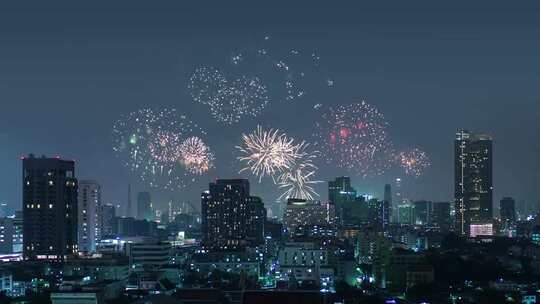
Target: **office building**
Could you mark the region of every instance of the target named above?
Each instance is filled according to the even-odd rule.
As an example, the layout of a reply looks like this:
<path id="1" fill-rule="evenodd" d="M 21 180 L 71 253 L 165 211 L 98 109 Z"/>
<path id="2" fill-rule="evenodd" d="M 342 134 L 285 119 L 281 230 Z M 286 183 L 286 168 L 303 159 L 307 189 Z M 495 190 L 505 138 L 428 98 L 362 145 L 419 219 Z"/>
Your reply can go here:
<path id="1" fill-rule="evenodd" d="M 451 206 L 450 202 L 434 202 L 432 206 L 433 207 L 432 220 L 431 225 L 438 228 L 444 233 L 450 231 L 451 225 Z"/>
<path id="2" fill-rule="evenodd" d="M 387 228 L 390 222 L 390 207 L 388 202 L 384 200 L 380 201 L 376 199 L 371 199 L 367 202 L 368 210 L 368 214 L 369 224 L 377 230 L 380 231 L 386 231 Z"/>
<path id="3" fill-rule="evenodd" d="M 14 227 L 13 218 L 5 217 L 0 219 L 0 254 L 9 254 L 13 253 L 13 245 Z"/>
<path id="4" fill-rule="evenodd" d="M 209 190 L 202 193 L 201 197 L 202 231 L 202 242 L 203 248 L 214 251 L 226 251 L 242 249 L 250 245 L 254 245 L 251 242 L 257 243 L 260 238 L 259 233 L 264 236 L 264 221 L 260 217 L 267 215 L 260 208 L 264 208 L 259 198 L 250 196 L 250 189 L 248 180 L 244 179 L 219 179 L 215 182 L 209 184 Z"/>
<path id="5" fill-rule="evenodd" d="M 391 206 L 392 204 L 392 196 L 391 185 L 389 184 L 385 184 L 384 191 L 384 200 L 388 202 Z"/>
<path id="6" fill-rule="evenodd" d="M 171 253 L 171 245 L 167 242 L 139 242 L 129 243 L 125 243 L 125 248 L 126 254 L 129 258 L 130 268 L 157 269 L 168 264 Z"/>
<path id="7" fill-rule="evenodd" d="M 21 253 L 23 244 L 23 236 L 22 215 L 20 211 L 16 211 L 16 215 L 7 216 L 9 217 L 0 218 L 0 254 L 6 254 Z"/>
<path id="8" fill-rule="evenodd" d="M 455 196 L 456 228 L 457 232 L 463 235 L 470 235 L 470 225 L 475 224 L 477 229 L 481 225 L 491 223 L 492 219 L 492 195 L 493 189 L 492 178 L 492 139 L 489 135 L 471 133 L 464 130 L 460 130 L 456 133 L 455 146 Z"/>
<path id="9" fill-rule="evenodd" d="M 64 261 L 67 256 L 77 252 L 77 193 L 78 183 L 75 177 L 75 162 L 58 158 L 35 157 L 31 155 L 22 159 L 23 165 L 23 219 L 24 223 L 23 230 L 24 247 L 23 252 L 24 259 L 28 260 L 45 259 L 59 261 Z"/>
<path id="10" fill-rule="evenodd" d="M 148 220 L 153 220 L 154 218 L 152 210 L 151 196 L 149 192 L 139 192 L 137 196 L 137 219 Z"/>
<path id="11" fill-rule="evenodd" d="M 415 202 L 414 203 L 414 224 L 417 225 L 426 226 L 431 225 L 433 213 L 433 203 L 430 201 L 417 201 Z"/>
<path id="12" fill-rule="evenodd" d="M 262 200 L 258 197 L 251 196 L 248 203 L 247 208 L 247 215 L 246 230 L 247 228 L 246 239 L 250 245 L 259 245 L 264 243 L 265 231 L 264 233 L 265 224 L 267 216 L 267 211 Z"/>
<path id="13" fill-rule="evenodd" d="M 397 223 L 401 224 L 402 225 L 412 225 L 414 222 L 414 205 L 409 202 L 405 202 L 397 206 Z"/>
<path id="14" fill-rule="evenodd" d="M 107 205 L 102 205 L 101 218 L 101 231 L 102 237 L 110 237 L 114 235 L 116 230 L 115 227 L 116 223 L 115 221 L 116 213 L 116 209 L 114 205 L 112 204 L 105 204 Z"/>
<path id="15" fill-rule="evenodd" d="M 336 177 L 334 181 L 328 181 L 328 195 L 329 201 L 333 203 L 337 206 L 341 208 L 344 204 L 355 201 L 357 194 L 356 190 L 352 187 L 350 182 L 350 178 L 345 176 L 340 177 Z"/>
<path id="16" fill-rule="evenodd" d="M 506 197 L 500 200 L 500 218 L 503 223 L 512 223 L 516 221 L 515 200 L 510 197 Z"/>
<path id="17" fill-rule="evenodd" d="M 22 253 L 23 251 L 23 215 L 22 211 L 16 211 L 13 220 L 14 231 L 12 244 L 13 246 L 13 253 Z"/>
<path id="18" fill-rule="evenodd" d="M 308 228 L 317 226 L 322 227 L 335 226 L 336 222 L 334 205 L 330 202 L 324 203 L 320 201 L 296 199 L 289 199 L 284 213 L 283 224 L 285 229 L 291 234 L 295 234 L 298 228 Z"/>
<path id="19" fill-rule="evenodd" d="M 79 181 L 78 196 L 78 247 L 80 252 L 90 253 L 95 252 L 96 246 L 100 239 L 102 226 L 101 222 L 102 218 L 101 187 L 99 183 L 95 181 L 83 180 Z"/>

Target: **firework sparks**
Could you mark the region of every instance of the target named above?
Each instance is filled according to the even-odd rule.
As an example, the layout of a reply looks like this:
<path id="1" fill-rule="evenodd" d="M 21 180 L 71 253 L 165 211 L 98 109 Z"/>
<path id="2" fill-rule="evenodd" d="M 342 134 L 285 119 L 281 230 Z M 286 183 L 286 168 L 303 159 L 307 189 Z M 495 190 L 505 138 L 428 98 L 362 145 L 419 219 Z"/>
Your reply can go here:
<path id="1" fill-rule="evenodd" d="M 207 145 L 198 137 L 193 136 L 186 139 L 179 147 L 180 154 L 181 156 L 180 161 L 186 168 L 191 173 L 200 175 L 206 172 L 213 167 L 214 156 Z"/>
<path id="2" fill-rule="evenodd" d="M 257 125 L 257 129 L 251 133 L 242 135 L 243 145 L 237 147 L 240 151 L 242 155 L 237 158 L 246 165 L 240 172 L 247 171 L 251 171 L 253 175 L 257 176 L 260 182 L 264 176 L 268 176 L 273 177 L 291 167 L 298 156 L 296 147 L 293 142 L 293 138 L 288 138 L 285 134 L 273 129 L 265 130 L 261 127 Z"/>
<path id="3" fill-rule="evenodd" d="M 124 165 L 139 176 L 141 180 L 148 182 L 151 187 L 160 187 L 171 190 L 186 187 L 193 179 L 191 172 L 182 166 L 181 162 L 182 152 L 180 148 L 184 138 L 191 136 L 202 136 L 206 134 L 199 127 L 185 116 L 179 114 L 173 109 L 166 109 L 158 111 L 150 109 L 143 109 L 123 116 L 114 124 L 112 133 L 113 137 L 113 150 Z"/>
<path id="4" fill-rule="evenodd" d="M 229 125 L 239 122 L 243 117 L 248 116 L 257 117 L 267 105 L 269 101 L 266 87 L 258 77 L 252 77 L 242 76 L 230 82 L 216 69 L 206 67 L 197 69 L 191 78 L 188 87 L 194 100 L 198 102 L 209 106 L 211 114 L 218 122 Z M 240 64 L 240 60 L 235 64 Z"/>
<path id="5" fill-rule="evenodd" d="M 405 171 L 406 175 L 411 175 L 418 178 L 424 173 L 425 169 L 431 165 L 428 155 L 423 151 L 417 148 L 414 148 L 409 150 L 400 152 L 396 154 L 396 159 L 398 163 Z"/>
<path id="6" fill-rule="evenodd" d="M 373 106 L 363 101 L 363 102 L 330 109 L 322 115 L 322 120 L 316 123 L 316 131 L 314 135 L 316 139 L 315 145 L 322 149 L 328 162 L 349 170 L 363 177 L 381 175 L 391 166 L 392 144 L 389 138 L 387 130 L 387 123 L 383 115 Z"/>
<path id="7" fill-rule="evenodd" d="M 290 198 L 294 198 L 312 200 L 319 195 L 315 190 L 313 186 L 323 181 L 313 180 L 317 168 L 313 163 L 319 152 L 307 152 L 308 145 L 303 142 L 295 147 L 295 154 L 296 156 L 294 164 L 287 170 L 278 177 L 277 182 L 279 189 L 286 190 L 278 197 L 278 201 Z"/>

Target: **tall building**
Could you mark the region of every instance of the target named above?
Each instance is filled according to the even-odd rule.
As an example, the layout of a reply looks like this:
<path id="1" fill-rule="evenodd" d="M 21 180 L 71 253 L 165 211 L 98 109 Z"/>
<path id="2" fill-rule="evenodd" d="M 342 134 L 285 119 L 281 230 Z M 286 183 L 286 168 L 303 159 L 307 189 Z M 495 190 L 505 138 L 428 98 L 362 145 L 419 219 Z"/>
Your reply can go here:
<path id="1" fill-rule="evenodd" d="M 79 181 L 78 196 L 78 247 L 79 251 L 88 253 L 95 252 L 96 245 L 101 238 L 101 219 L 102 206 L 101 199 L 101 186 L 97 181 L 83 180 Z"/>
<path id="2" fill-rule="evenodd" d="M 267 216 L 267 211 L 262 200 L 259 197 L 251 196 L 248 203 L 247 208 L 246 238 L 249 244 L 256 245 L 263 244 L 265 235 L 264 228 Z"/>
<path id="3" fill-rule="evenodd" d="M 415 201 L 414 204 L 414 224 L 417 225 L 422 225 L 426 226 L 432 224 L 433 210 L 433 203 L 430 201 Z"/>
<path id="4" fill-rule="evenodd" d="M 401 224 L 402 225 L 412 225 L 414 222 L 414 205 L 413 205 L 409 202 L 405 202 L 397 206 L 397 210 L 396 214 L 397 218 L 397 223 Z"/>
<path id="5" fill-rule="evenodd" d="M 63 160 L 59 158 L 48 158 L 44 157 L 38 158 L 31 155 L 22 159 L 23 165 L 23 219 L 24 223 L 23 230 L 24 247 L 23 252 L 24 259 L 28 260 L 45 259 L 59 261 L 64 261 L 67 256 L 77 252 L 77 193 L 78 183 L 75 177 L 75 165 L 74 161 Z"/>
<path id="6" fill-rule="evenodd" d="M 384 200 L 387 201 L 391 206 L 392 204 L 392 196 L 391 185 L 389 184 L 385 184 L 384 189 Z"/>
<path id="7" fill-rule="evenodd" d="M 515 201 L 513 198 L 509 197 L 504 197 L 500 202 L 500 217 L 502 222 L 510 223 L 515 222 L 516 218 L 515 205 Z"/>
<path id="8" fill-rule="evenodd" d="M 219 179 L 215 182 L 209 184 L 209 190 L 202 193 L 201 197 L 202 231 L 202 244 L 205 249 L 216 251 L 221 251 L 238 250 L 250 245 L 253 240 L 256 244 L 264 235 L 264 220 L 260 218 L 266 215 L 265 211 L 261 210 L 264 206 L 259 198 L 250 196 L 250 189 L 248 180 L 244 179 Z"/>
<path id="9" fill-rule="evenodd" d="M 296 199 L 288 199 L 284 214 L 283 221 L 284 226 L 290 234 L 294 234 L 298 228 L 309 228 L 317 226 L 320 227 L 336 226 L 334 205 L 330 202 L 323 203 L 319 201 Z"/>
<path id="10" fill-rule="evenodd" d="M 493 190 L 492 175 L 492 138 L 484 134 L 475 134 L 464 130 L 460 130 L 456 133 L 455 146 L 455 196 L 456 230 L 463 235 L 470 235 L 470 227 L 472 224 L 477 225 L 489 225 L 492 221 L 492 194 Z"/>
<path id="11" fill-rule="evenodd" d="M 350 178 L 345 176 L 340 177 L 336 177 L 334 181 L 328 181 L 328 191 L 329 201 L 333 203 L 337 206 L 342 207 L 342 205 L 349 202 L 353 202 L 356 198 L 357 194 L 356 190 L 352 187 L 350 182 Z"/>
<path id="12" fill-rule="evenodd" d="M 12 217 L 2 217 L 0 220 L 0 254 L 9 254 L 13 253 L 13 243 L 15 231 L 14 226 L 14 222 Z"/>
<path id="13" fill-rule="evenodd" d="M 393 203 L 396 203 L 394 204 L 399 205 L 403 203 L 404 199 L 402 191 L 402 180 L 401 178 L 397 178 L 394 180 L 394 184 Z"/>
<path id="14" fill-rule="evenodd" d="M 14 231 L 12 244 L 13 246 L 13 253 L 22 253 L 23 251 L 23 212 L 21 211 L 16 211 L 13 220 Z"/>
<path id="15" fill-rule="evenodd" d="M 136 216 L 136 210 L 133 210 L 132 201 L 131 188 L 131 184 L 128 184 L 127 203 L 125 207 L 125 211 L 124 215 L 127 217 L 131 217 Z"/>
<path id="16" fill-rule="evenodd" d="M 139 192 L 137 196 L 137 218 L 140 219 L 150 220 L 153 219 L 152 213 L 152 209 L 151 196 L 149 192 Z"/>
<path id="17" fill-rule="evenodd" d="M 432 206 L 433 213 L 432 222 L 433 226 L 438 227 L 441 232 L 447 232 L 450 230 L 452 222 L 451 221 L 451 211 L 450 202 L 434 202 Z"/>
<path id="18" fill-rule="evenodd" d="M 367 201 L 368 210 L 368 214 L 369 224 L 373 227 L 378 231 L 386 231 L 387 228 L 390 222 L 390 215 L 389 204 L 386 200 L 380 201 L 374 198 Z"/>
<path id="19" fill-rule="evenodd" d="M 114 205 L 112 204 L 105 204 L 107 205 L 102 205 L 101 218 L 101 231 L 102 237 L 109 237 L 114 236 L 115 232 L 115 225 L 116 209 Z"/>

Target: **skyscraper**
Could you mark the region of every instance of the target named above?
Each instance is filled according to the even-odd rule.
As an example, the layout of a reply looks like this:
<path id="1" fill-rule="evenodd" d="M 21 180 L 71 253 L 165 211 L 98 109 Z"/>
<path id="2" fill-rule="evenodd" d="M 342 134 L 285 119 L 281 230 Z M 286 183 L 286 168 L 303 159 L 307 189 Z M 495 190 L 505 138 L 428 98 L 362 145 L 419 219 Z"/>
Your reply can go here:
<path id="1" fill-rule="evenodd" d="M 393 202 L 397 205 L 399 205 L 403 203 L 404 198 L 402 192 L 402 179 L 400 178 L 396 178 L 394 181 L 394 193 Z"/>
<path id="2" fill-rule="evenodd" d="M 389 213 L 389 219 L 393 222 L 397 222 L 397 218 L 395 215 L 397 211 L 397 208 L 393 205 L 392 198 L 392 194 L 391 185 L 389 184 L 385 184 L 384 189 L 384 196 L 383 200 L 387 202 Z"/>
<path id="3" fill-rule="evenodd" d="M 201 198 L 202 231 L 203 237 L 202 244 L 205 249 L 216 251 L 220 251 L 239 250 L 250 244 L 252 241 L 257 242 L 263 237 L 263 227 L 265 219 L 261 219 L 262 216 L 266 217 L 266 212 L 259 208 L 265 208 L 259 198 L 250 196 L 250 189 L 248 180 L 244 179 L 219 179 L 215 182 L 209 184 L 209 190 L 202 193 Z"/>
<path id="4" fill-rule="evenodd" d="M 515 201 L 513 198 L 509 197 L 504 197 L 500 202 L 500 215 L 501 221 L 507 223 L 511 223 L 515 221 L 516 219 L 515 205 Z"/>
<path id="5" fill-rule="evenodd" d="M 425 226 L 430 225 L 432 224 L 433 210 L 433 203 L 430 201 L 415 201 L 414 204 L 414 224 L 417 225 L 421 225 Z"/>
<path id="6" fill-rule="evenodd" d="M 78 199 L 78 245 L 79 251 L 90 253 L 95 251 L 96 245 L 101 238 L 102 219 L 101 214 L 102 210 L 101 195 L 101 188 L 99 183 L 95 181 L 84 180 L 79 182 Z"/>
<path id="7" fill-rule="evenodd" d="M 149 192 L 139 192 L 137 196 L 137 219 L 153 220 L 152 211 L 151 196 Z"/>
<path id="8" fill-rule="evenodd" d="M 23 253 L 24 259 L 28 260 L 45 259 L 59 261 L 64 261 L 68 255 L 76 253 L 77 249 L 77 192 L 78 184 L 75 175 L 75 165 L 74 161 L 63 160 L 59 158 L 48 158 L 44 157 L 38 158 L 30 155 L 23 158 L 23 194 L 23 238 L 24 242 Z"/>
<path id="9" fill-rule="evenodd" d="M 392 196 L 391 185 L 389 184 L 385 184 L 384 191 L 384 200 L 388 202 L 391 206 L 392 204 Z"/>
<path id="10" fill-rule="evenodd" d="M 350 178 L 345 176 L 340 177 L 336 177 L 334 181 L 328 181 L 328 189 L 329 201 L 333 203 L 337 206 L 342 207 L 344 203 L 353 202 L 356 198 L 357 194 L 356 190 L 352 187 L 350 182 Z"/>
<path id="11" fill-rule="evenodd" d="M 449 231 L 451 226 L 451 211 L 450 202 L 434 202 L 432 205 L 433 214 L 432 221 L 433 226 L 438 227 L 441 232 L 445 233 Z"/>
<path id="12" fill-rule="evenodd" d="M 102 237 L 110 237 L 114 235 L 115 231 L 115 225 L 116 209 L 114 205 L 112 204 L 105 204 L 107 205 L 102 205 L 101 220 L 101 231 Z"/>
<path id="13" fill-rule="evenodd" d="M 492 193 L 493 189 L 492 178 L 492 138 L 484 134 L 476 134 L 463 130 L 457 130 L 455 142 L 455 192 L 456 230 L 463 235 L 469 235 L 471 224 L 484 224 L 489 225 L 492 220 Z"/>

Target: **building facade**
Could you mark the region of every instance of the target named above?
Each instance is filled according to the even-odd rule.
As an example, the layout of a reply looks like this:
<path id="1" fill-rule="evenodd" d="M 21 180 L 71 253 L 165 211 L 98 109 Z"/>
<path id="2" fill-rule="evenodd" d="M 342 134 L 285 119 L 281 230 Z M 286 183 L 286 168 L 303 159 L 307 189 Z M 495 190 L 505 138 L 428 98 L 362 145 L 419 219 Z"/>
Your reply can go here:
<path id="1" fill-rule="evenodd" d="M 266 219 L 261 217 L 266 217 L 266 212 L 262 210 L 264 206 L 259 198 L 250 196 L 250 189 L 248 180 L 244 179 L 219 179 L 215 182 L 209 184 L 209 190 L 201 194 L 201 214 L 202 244 L 204 249 L 215 251 L 224 251 L 237 250 L 250 245 L 253 240 L 257 244 L 264 236 L 264 223 Z"/>
<path id="2" fill-rule="evenodd" d="M 43 259 L 59 261 L 63 261 L 68 256 L 77 252 L 77 195 L 78 183 L 75 177 L 75 162 L 58 158 L 35 157 L 31 155 L 22 159 L 23 165 L 23 219 L 24 223 L 23 230 L 24 247 L 23 252 L 24 259 L 29 260 Z"/>
<path id="3" fill-rule="evenodd" d="M 289 199 L 284 214 L 283 223 L 284 227 L 290 234 L 294 234 L 300 227 L 312 227 L 316 226 L 320 227 L 331 226 L 336 226 L 336 218 L 334 206 L 331 202 L 324 203 L 319 201 L 296 199 Z"/>
<path id="4" fill-rule="evenodd" d="M 139 192 L 137 196 L 137 219 L 151 220 L 153 219 L 152 210 L 151 196 L 149 192 Z"/>
<path id="5" fill-rule="evenodd" d="M 82 180 L 79 182 L 78 197 L 78 247 L 80 252 L 90 253 L 95 252 L 96 245 L 101 238 L 102 232 L 101 233 L 102 226 L 101 222 L 102 218 L 101 186 L 97 181 Z"/>
<path id="6" fill-rule="evenodd" d="M 515 204 L 515 200 L 513 198 L 509 197 L 504 197 L 500 202 L 500 218 L 503 223 L 511 223 L 515 222 L 516 218 Z"/>
<path id="7" fill-rule="evenodd" d="M 464 130 L 460 130 L 456 133 L 455 146 L 455 201 L 456 223 L 456 231 L 463 235 L 470 235 L 470 226 L 487 224 L 492 222 L 492 198 L 493 194 L 492 171 L 492 138 L 484 134 L 475 134 Z"/>

